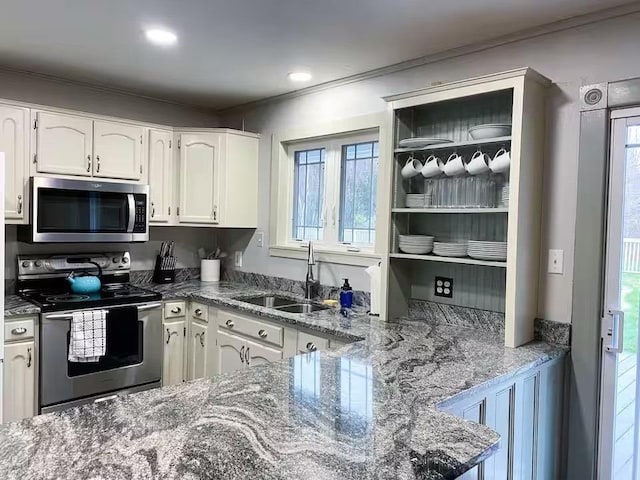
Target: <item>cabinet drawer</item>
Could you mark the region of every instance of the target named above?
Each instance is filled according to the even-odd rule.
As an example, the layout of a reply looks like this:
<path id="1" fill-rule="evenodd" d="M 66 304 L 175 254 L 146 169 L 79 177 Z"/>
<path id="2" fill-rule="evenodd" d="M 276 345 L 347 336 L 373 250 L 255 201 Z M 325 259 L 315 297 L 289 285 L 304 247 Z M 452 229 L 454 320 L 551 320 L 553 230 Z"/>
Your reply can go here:
<path id="1" fill-rule="evenodd" d="M 251 319 L 228 312 L 220 311 L 219 316 L 218 324 L 221 328 L 248 336 L 256 339 L 260 341 L 270 343 L 282 347 L 283 345 L 284 328 L 269 323 Z"/>
<path id="2" fill-rule="evenodd" d="M 9 321 L 4 325 L 5 342 L 26 340 L 34 338 L 35 324 L 34 319 L 22 319 L 24 320 Z"/>
<path id="3" fill-rule="evenodd" d="M 164 319 L 182 317 L 186 316 L 186 305 L 184 301 L 178 301 L 174 302 L 166 302 L 164 306 Z"/>
<path id="4" fill-rule="evenodd" d="M 329 339 L 313 335 L 305 332 L 299 331 L 298 334 L 297 344 L 297 348 L 299 353 L 307 353 L 315 351 L 321 351 L 329 349 Z"/>
<path id="5" fill-rule="evenodd" d="M 209 322 L 208 313 L 208 309 L 207 305 L 195 302 L 191 302 L 189 308 L 190 314 L 192 318 L 197 319 L 203 322 Z"/>

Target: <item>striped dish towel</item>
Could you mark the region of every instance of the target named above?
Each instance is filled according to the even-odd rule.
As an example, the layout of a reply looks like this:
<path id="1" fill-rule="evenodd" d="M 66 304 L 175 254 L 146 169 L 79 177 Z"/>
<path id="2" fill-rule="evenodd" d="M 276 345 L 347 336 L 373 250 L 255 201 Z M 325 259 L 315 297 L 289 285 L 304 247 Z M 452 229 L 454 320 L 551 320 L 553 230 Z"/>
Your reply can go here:
<path id="1" fill-rule="evenodd" d="M 98 362 L 101 357 L 105 355 L 106 345 L 106 310 L 91 310 L 85 311 L 73 312 L 73 317 L 71 323 L 70 341 L 69 345 L 68 358 L 69 362 Z"/>

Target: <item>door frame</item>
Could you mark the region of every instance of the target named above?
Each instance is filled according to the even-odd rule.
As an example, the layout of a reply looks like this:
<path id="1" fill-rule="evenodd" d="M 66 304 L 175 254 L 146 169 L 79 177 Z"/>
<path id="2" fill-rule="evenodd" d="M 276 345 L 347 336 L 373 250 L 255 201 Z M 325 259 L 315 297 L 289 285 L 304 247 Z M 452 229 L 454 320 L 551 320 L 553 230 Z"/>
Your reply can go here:
<path id="1" fill-rule="evenodd" d="M 587 85 L 580 88 L 580 117 L 577 197 L 572 304 L 571 368 L 567 388 L 567 451 L 566 474 L 562 478 L 577 478 L 595 480 L 597 475 L 602 348 L 601 335 L 601 323 L 604 313 L 604 276 L 606 244 L 609 166 L 611 131 L 610 119 L 617 109 L 640 106 L 640 78 Z"/>

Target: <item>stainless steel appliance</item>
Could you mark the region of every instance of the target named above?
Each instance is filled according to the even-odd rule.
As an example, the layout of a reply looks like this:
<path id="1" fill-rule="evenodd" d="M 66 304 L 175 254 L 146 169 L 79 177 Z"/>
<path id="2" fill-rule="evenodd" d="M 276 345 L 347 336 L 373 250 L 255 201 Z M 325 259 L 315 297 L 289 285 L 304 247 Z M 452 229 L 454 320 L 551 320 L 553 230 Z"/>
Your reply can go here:
<path id="1" fill-rule="evenodd" d="M 73 180 L 37 177 L 30 177 L 30 208 L 31 220 L 30 225 L 20 226 L 18 232 L 19 240 L 30 243 L 59 242 L 140 242 L 148 240 L 148 199 L 149 189 L 148 185 L 108 182 L 92 180 Z"/>
<path id="2" fill-rule="evenodd" d="M 39 351 L 39 401 L 41 412 L 46 413 L 85 403 L 101 401 L 112 396 L 160 386 L 162 367 L 162 336 L 161 295 L 129 284 L 130 256 L 128 252 L 98 254 L 37 256 L 18 256 L 17 293 L 41 308 Z M 71 322 L 74 311 L 106 309 L 106 353 L 98 362 L 88 363 L 68 362 L 68 353 Z M 88 294 L 71 294 L 65 277 L 72 272 L 95 271 L 95 266 L 93 261 L 102 267 L 102 290 Z"/>

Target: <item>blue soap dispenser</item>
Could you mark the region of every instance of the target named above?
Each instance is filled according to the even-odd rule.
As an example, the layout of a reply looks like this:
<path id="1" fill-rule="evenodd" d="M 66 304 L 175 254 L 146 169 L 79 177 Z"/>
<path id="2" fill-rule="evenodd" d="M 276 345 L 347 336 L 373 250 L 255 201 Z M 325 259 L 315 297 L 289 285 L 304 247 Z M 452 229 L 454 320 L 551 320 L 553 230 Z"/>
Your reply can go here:
<path id="1" fill-rule="evenodd" d="M 343 308 L 351 308 L 353 303 L 353 293 L 352 288 L 349 284 L 349 280 L 345 277 L 343 286 L 341 287 L 339 299 L 340 299 L 340 306 Z"/>

